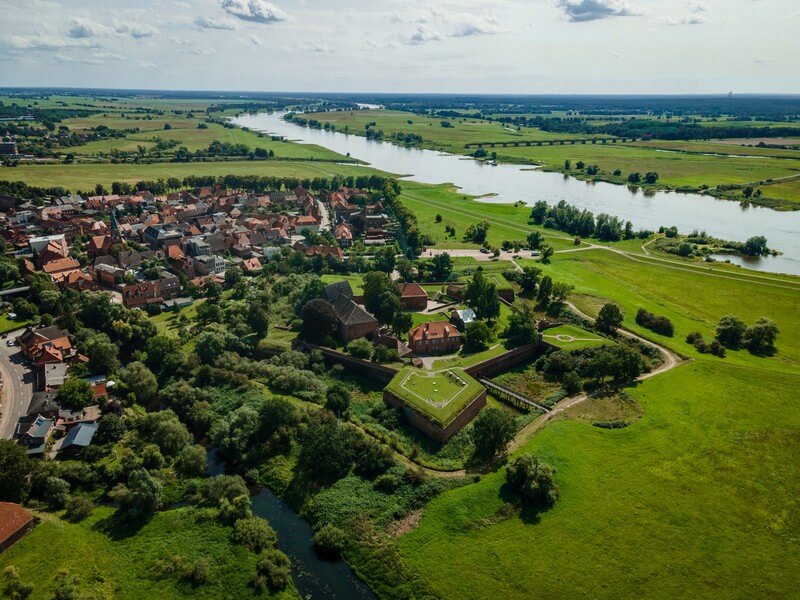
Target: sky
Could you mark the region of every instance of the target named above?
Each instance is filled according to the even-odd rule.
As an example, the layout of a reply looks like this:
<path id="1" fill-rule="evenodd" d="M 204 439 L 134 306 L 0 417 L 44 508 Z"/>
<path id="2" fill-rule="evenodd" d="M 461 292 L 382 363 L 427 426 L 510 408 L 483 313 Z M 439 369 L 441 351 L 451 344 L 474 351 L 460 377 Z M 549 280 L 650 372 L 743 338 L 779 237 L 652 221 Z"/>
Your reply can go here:
<path id="1" fill-rule="evenodd" d="M 404 0 L 0 0 L 0 86 L 30 86 L 255 91 L 498 93 L 544 94 L 591 93 L 669 94 L 722 93 L 800 93 L 800 1 L 794 0 L 454 0 L 449 2 Z"/>

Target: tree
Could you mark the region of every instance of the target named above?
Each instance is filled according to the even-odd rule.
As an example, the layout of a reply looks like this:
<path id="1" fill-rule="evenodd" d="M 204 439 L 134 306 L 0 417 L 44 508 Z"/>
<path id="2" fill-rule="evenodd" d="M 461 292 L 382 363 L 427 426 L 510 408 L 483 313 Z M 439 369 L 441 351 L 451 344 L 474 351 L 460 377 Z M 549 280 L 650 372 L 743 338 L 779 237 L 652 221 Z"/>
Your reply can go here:
<path id="1" fill-rule="evenodd" d="M 647 172 L 644 177 L 644 182 L 647 184 L 652 185 L 656 183 L 659 177 L 658 173 L 656 172 Z"/>
<path id="2" fill-rule="evenodd" d="M 94 393 L 91 385 L 87 380 L 74 377 L 69 377 L 60 387 L 57 394 L 57 399 L 62 407 L 75 410 L 79 410 L 91 404 L 94 400 Z"/>
<path id="3" fill-rule="evenodd" d="M 137 403 L 144 405 L 148 404 L 155 396 L 158 390 L 158 383 L 154 374 L 142 363 L 137 361 L 129 364 L 120 372 L 120 378 L 122 382 L 129 391 L 134 394 Z"/>
<path id="4" fill-rule="evenodd" d="M 562 282 L 555 282 L 553 285 L 550 297 L 550 304 L 557 306 L 565 302 L 569 295 L 573 291 L 573 286 Z"/>
<path id="5" fill-rule="evenodd" d="M 482 244 L 486 241 L 490 224 L 489 222 L 485 220 L 477 224 L 469 225 L 464 235 L 463 240 L 465 242 L 470 242 L 478 244 Z"/>
<path id="6" fill-rule="evenodd" d="M 261 427 L 261 421 L 258 411 L 252 406 L 245 404 L 216 421 L 211 429 L 210 436 L 218 450 L 227 457 L 236 460 L 241 460 L 247 457 L 247 453 L 252 449 L 251 441 L 255 439 Z"/>
<path id="7" fill-rule="evenodd" d="M 390 325 L 391 330 L 397 335 L 403 335 L 411 329 L 413 322 L 413 318 L 411 314 L 401 310 L 396 313 Z"/>
<path id="8" fill-rule="evenodd" d="M 610 302 L 603 305 L 600 310 L 597 318 L 595 324 L 599 331 L 610 334 L 615 333 L 616 329 L 622 324 L 623 318 L 623 313 L 619 306 L 614 302 Z"/>
<path id="9" fill-rule="evenodd" d="M 549 301 L 550 295 L 552 291 L 553 283 L 552 279 L 549 275 L 545 275 L 540 281 L 537 296 L 537 301 L 541 306 L 546 306 Z"/>
<path id="10" fill-rule="evenodd" d="M 537 457 L 529 454 L 523 454 L 513 459 L 506 470 L 506 482 L 520 497 L 526 503 L 537 505 L 552 506 L 559 496 L 559 491 L 554 482 L 555 469 L 545 463 L 540 462 Z"/>
<path id="11" fill-rule="evenodd" d="M 401 280 L 405 282 L 410 282 L 414 280 L 414 274 L 415 270 L 412 261 L 404 256 L 397 259 L 396 264 L 396 268 Z"/>
<path id="12" fill-rule="evenodd" d="M 344 386 L 338 383 L 330 386 L 326 392 L 326 398 L 325 407 L 332 412 L 339 418 L 347 419 L 351 400 L 351 395 L 349 390 Z"/>
<path id="13" fill-rule="evenodd" d="M 87 339 L 83 345 L 83 350 L 89 359 L 88 367 L 92 374 L 103 374 L 112 373 L 117 370 L 119 366 L 119 362 L 118 358 L 119 352 L 118 346 L 112 342 L 106 334 L 96 334 Z"/>
<path id="14" fill-rule="evenodd" d="M 203 364 L 213 364 L 219 356 L 226 350 L 226 341 L 223 335 L 217 331 L 206 330 L 200 333 L 196 339 L 195 348 L 195 353 Z"/>
<path id="15" fill-rule="evenodd" d="M 191 436 L 186 427 L 171 409 L 146 414 L 138 423 L 138 429 L 143 439 L 156 444 L 165 456 L 175 456 L 190 442 Z"/>
<path id="16" fill-rule="evenodd" d="M 341 428 L 335 418 L 318 415 L 310 424 L 306 431 L 298 460 L 298 464 L 303 471 L 309 475 L 324 481 L 331 481 L 336 480 L 346 474 L 352 464 L 353 456 L 353 450 L 350 441 L 351 432 L 346 428 Z"/>
<path id="17" fill-rule="evenodd" d="M 534 294 L 541 274 L 541 270 L 535 267 L 527 266 L 523 268 L 523 272 L 518 276 L 517 281 L 521 288 L 524 295 L 531 296 Z"/>
<path id="18" fill-rule="evenodd" d="M 431 261 L 432 267 L 432 276 L 435 281 L 442 282 L 449 281 L 453 270 L 453 264 L 452 259 L 447 252 L 443 252 L 434 256 Z"/>
<path id="19" fill-rule="evenodd" d="M 527 235 L 527 241 L 529 249 L 534 250 L 539 249 L 542 244 L 544 237 L 541 232 L 537 231 L 533 231 Z M 545 208 L 547 206 L 545 203 Z"/>
<path id="20" fill-rule="evenodd" d="M 739 348 L 746 330 L 746 325 L 741 319 L 733 315 L 725 315 L 720 319 L 716 328 L 716 337 L 722 345 L 731 348 Z"/>
<path id="21" fill-rule="evenodd" d="M 627 181 L 632 184 L 637 184 L 641 182 L 641 174 L 638 172 L 634 172 L 629 174 Z"/>
<path id="22" fill-rule="evenodd" d="M 548 244 L 542 244 L 540 254 L 540 259 L 543 264 L 548 264 L 555 251 L 553 247 Z"/>
<path id="23" fill-rule="evenodd" d="M 327 301 L 317 298 L 306 303 L 302 310 L 302 317 L 303 321 L 300 334 L 303 339 L 312 342 L 319 342 L 334 335 L 338 328 L 338 319 L 335 311 L 332 305 Z"/>
<path id="24" fill-rule="evenodd" d="M 499 296 L 495 284 L 486 280 L 483 275 L 483 271 L 480 267 L 473 275 L 472 279 L 467 284 L 464 293 L 464 299 L 467 305 L 474 310 L 478 318 L 492 320 L 499 316 L 500 312 L 500 305 Z"/>
<path id="25" fill-rule="evenodd" d="M 491 328 L 483 321 L 474 321 L 466 325 L 465 344 L 468 349 L 475 351 L 486 349 L 493 339 L 493 333 Z"/>
<path id="26" fill-rule="evenodd" d="M 372 356 L 373 346 L 366 338 L 359 338 L 348 343 L 345 349 L 350 354 L 355 357 L 369 360 L 368 359 Z"/>
<path id="27" fill-rule="evenodd" d="M 204 475 L 207 470 L 207 464 L 206 451 L 202 446 L 196 445 L 188 445 L 179 454 L 175 462 L 175 467 L 178 472 L 187 477 L 198 477 Z"/>
<path id="28" fill-rule="evenodd" d="M 513 418 L 505 411 L 496 407 L 488 407 L 483 410 L 474 421 L 472 435 L 473 442 L 475 446 L 475 455 L 484 459 L 491 459 L 500 452 L 504 450 L 513 437 L 515 428 Z"/>
<path id="29" fill-rule="evenodd" d="M 23 447 L 10 440 L 0 440 L 0 501 L 14 502 L 19 503 L 26 499 L 31 486 L 29 475 L 31 471 L 31 463 Z"/>
<path id="30" fill-rule="evenodd" d="M 271 593 L 276 593 L 285 589 L 291 581 L 291 563 L 288 557 L 278 549 L 270 548 L 262 552 L 256 565 L 257 573 L 252 582 L 253 587 L 258 591 L 267 588 Z"/>
<path id="31" fill-rule="evenodd" d="M 533 306 L 526 302 L 521 304 L 518 310 L 512 311 L 507 327 L 504 333 L 505 336 L 511 344 L 518 346 L 535 343 L 538 338 L 538 334 L 537 321 Z"/>
<path id="32" fill-rule="evenodd" d="M 94 509 L 94 503 L 88 498 L 84 496 L 76 496 L 71 497 L 66 504 L 64 518 L 69 521 L 75 523 L 81 521 L 89 516 Z"/>
<path id="33" fill-rule="evenodd" d="M 145 469 L 135 469 L 129 476 L 127 485 L 123 484 L 117 484 L 108 495 L 119 504 L 119 509 L 124 517 L 134 520 L 144 518 L 150 515 L 160 508 L 163 488 L 160 482 L 156 479 Z"/>
<path id="34" fill-rule="evenodd" d="M 566 159 L 564 163 L 564 169 L 566 170 L 570 170 L 571 168 L 571 160 L 567 159 Z"/>
<path id="35" fill-rule="evenodd" d="M 394 270 L 396 262 L 396 254 L 394 246 L 384 246 L 376 251 L 373 258 L 375 267 L 378 270 L 386 273 L 390 273 Z"/>
<path id="36" fill-rule="evenodd" d="M 581 390 L 582 384 L 581 379 L 579 375 L 576 371 L 569 371 L 563 378 L 563 386 L 566 393 L 571 395 L 576 393 Z"/>
<path id="37" fill-rule="evenodd" d="M 743 253 L 749 256 L 763 256 L 769 254 L 769 249 L 767 245 L 767 239 L 763 236 L 755 236 L 747 239 L 742 250 Z"/>
<path id="38" fill-rule="evenodd" d="M 93 441 L 99 444 L 103 444 L 115 442 L 122 438 L 126 430 L 126 425 L 124 419 L 113 413 L 108 413 L 101 418 L 98 423 L 98 427 L 95 435 Z"/>
<path id="39" fill-rule="evenodd" d="M 382 322 L 387 323 L 391 321 L 397 306 L 401 306 L 399 303 L 399 292 L 387 273 L 379 271 L 373 271 L 365 274 L 363 287 L 364 303 L 367 310 L 373 314 Z M 397 304 L 392 303 L 392 298 L 397 299 Z"/>
<path id="40" fill-rule="evenodd" d="M 774 343 L 779 331 L 777 325 L 772 321 L 765 317 L 760 317 L 755 323 L 746 329 L 742 337 L 742 344 L 753 354 L 763 355 L 772 353 L 775 349 Z"/>
<path id="41" fill-rule="evenodd" d="M 256 302 L 250 302 L 247 314 L 247 323 L 251 330 L 259 337 L 263 337 L 267 335 L 269 324 L 269 315 L 263 304 Z"/>
<path id="42" fill-rule="evenodd" d="M 38 308 L 31 302 L 22 297 L 19 297 L 13 300 L 13 311 L 17 316 L 16 318 L 21 321 L 28 321 L 37 317 L 39 313 Z"/>
<path id="43" fill-rule="evenodd" d="M 181 349 L 180 341 L 176 338 L 165 334 L 159 334 L 147 340 L 145 347 L 146 357 L 144 360 L 145 364 L 152 370 L 157 373 L 174 374 L 183 361 L 183 353 Z"/>
<path id="44" fill-rule="evenodd" d="M 237 266 L 232 266 L 226 269 L 224 277 L 225 287 L 230 289 L 243 279 L 243 274 L 242 269 Z"/>

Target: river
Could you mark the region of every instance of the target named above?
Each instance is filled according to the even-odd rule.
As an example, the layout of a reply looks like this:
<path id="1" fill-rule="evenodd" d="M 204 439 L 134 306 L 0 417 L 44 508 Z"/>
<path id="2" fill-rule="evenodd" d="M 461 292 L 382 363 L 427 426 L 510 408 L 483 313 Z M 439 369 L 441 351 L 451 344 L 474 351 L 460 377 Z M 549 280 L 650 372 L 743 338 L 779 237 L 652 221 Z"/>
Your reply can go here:
<path id="1" fill-rule="evenodd" d="M 601 182 L 585 182 L 573 177 L 507 164 L 494 165 L 451 154 L 398 146 L 392 143 L 372 141 L 360 136 L 303 127 L 284 121 L 281 113 L 258 113 L 233 118 L 235 124 L 301 142 L 313 143 L 367 162 L 376 169 L 407 176 L 410 180 L 432 184 L 448 182 L 455 184 L 467 195 L 486 196 L 481 201 L 510 203 L 521 200 L 531 205 L 540 199 L 552 204 L 562 200 L 597 214 L 603 212 L 631 221 L 635 228 L 657 229 L 661 226 L 676 226 L 681 232 L 688 233 L 696 229 L 722 239 L 744 241 L 750 236 L 761 235 L 766 236 L 770 247 L 784 253 L 779 256 L 746 261 L 730 256 L 731 261 L 756 270 L 800 275 L 800 211 L 782 212 L 756 206 L 742 207 L 736 202 L 716 199 L 710 196 L 661 191 L 645 193 L 638 189 Z"/>
<path id="2" fill-rule="evenodd" d="M 352 599 L 357 600 L 376 600 L 375 596 L 366 584 L 357 577 L 347 564 L 341 561 L 331 561 L 320 558 L 314 549 L 313 538 L 314 533 L 310 526 L 290 507 L 273 493 L 269 488 L 263 487 L 252 498 L 252 506 L 253 514 L 268 520 L 277 535 L 279 547 L 290 559 L 292 564 L 292 577 L 301 597 L 316 600 Z M 224 462 L 219 461 L 216 450 L 210 450 L 207 455 L 209 475 L 225 474 Z"/>

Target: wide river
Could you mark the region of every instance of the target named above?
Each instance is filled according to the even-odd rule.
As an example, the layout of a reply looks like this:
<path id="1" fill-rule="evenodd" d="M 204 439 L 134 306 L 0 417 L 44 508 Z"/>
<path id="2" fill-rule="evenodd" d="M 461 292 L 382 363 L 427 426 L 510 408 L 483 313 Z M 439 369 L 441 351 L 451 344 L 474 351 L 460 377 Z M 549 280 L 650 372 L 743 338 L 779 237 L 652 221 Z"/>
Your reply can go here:
<path id="1" fill-rule="evenodd" d="M 731 261 L 752 269 L 782 273 L 800 274 L 800 211 L 782 212 L 754 206 L 743 208 L 738 203 L 702 195 L 670 192 L 644 192 L 623 186 L 600 182 L 585 182 L 572 177 L 508 164 L 492 165 L 456 155 L 399 146 L 386 142 L 376 142 L 359 136 L 302 127 L 283 120 L 282 113 L 259 113 L 235 118 L 233 122 L 239 125 L 297 141 L 316 144 L 367 162 L 376 169 L 407 176 L 410 180 L 425 183 L 453 183 L 467 195 L 486 196 L 485 202 L 513 202 L 521 200 L 530 204 L 542 199 L 552 204 L 562 200 L 597 214 L 603 212 L 631 221 L 635 228 L 657 229 L 661 226 L 675 226 L 685 234 L 697 229 L 723 239 L 743 241 L 752 236 L 762 235 L 767 238 L 769 246 L 783 253 L 779 256 L 752 260 L 730 257 Z"/>

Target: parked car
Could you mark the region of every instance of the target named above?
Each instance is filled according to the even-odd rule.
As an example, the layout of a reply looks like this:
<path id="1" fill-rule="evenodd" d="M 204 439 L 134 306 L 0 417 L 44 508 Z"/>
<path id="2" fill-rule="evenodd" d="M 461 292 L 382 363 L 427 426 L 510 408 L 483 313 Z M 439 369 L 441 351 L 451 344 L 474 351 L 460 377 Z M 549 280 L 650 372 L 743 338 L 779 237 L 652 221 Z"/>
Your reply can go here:
<path id="1" fill-rule="evenodd" d="M 536 257 L 540 256 L 540 252 L 535 250 L 531 252 L 531 256 Z"/>
<path id="2" fill-rule="evenodd" d="M 7 346 L 10 347 L 16 346 L 15 345 L 15 340 L 8 340 L 7 342 Z"/>
<path id="3" fill-rule="evenodd" d="M 489 250 L 487 248 L 483 247 L 480 250 L 480 252 L 484 254 L 488 254 L 489 252 Z"/>

